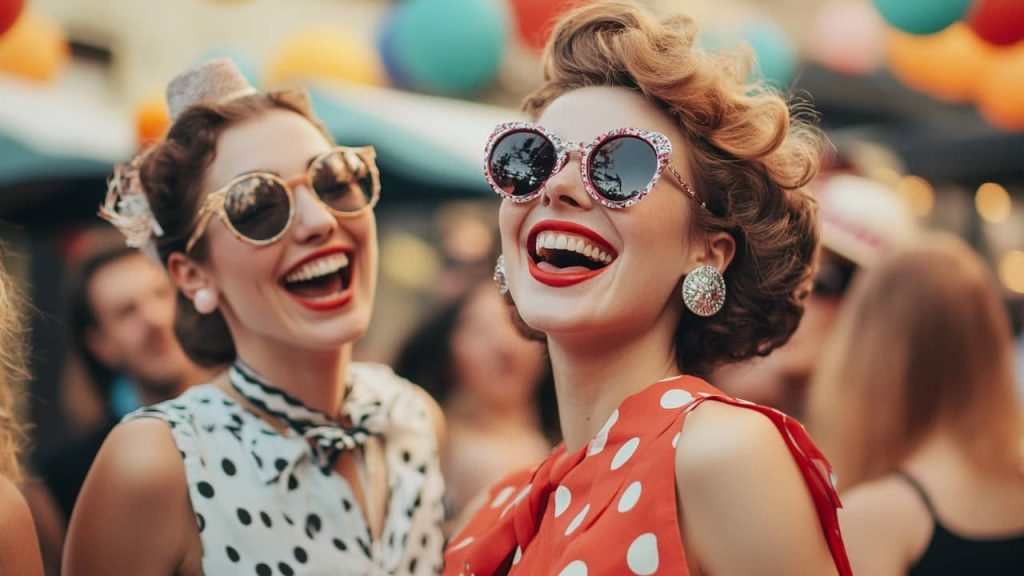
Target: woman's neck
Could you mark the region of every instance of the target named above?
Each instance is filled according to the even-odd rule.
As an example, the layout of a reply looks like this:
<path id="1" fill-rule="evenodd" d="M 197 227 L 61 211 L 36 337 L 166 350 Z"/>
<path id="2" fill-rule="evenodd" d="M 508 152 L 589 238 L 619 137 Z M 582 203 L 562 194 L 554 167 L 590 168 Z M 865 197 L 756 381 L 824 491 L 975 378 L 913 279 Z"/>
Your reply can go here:
<path id="1" fill-rule="evenodd" d="M 260 376 L 309 407 L 331 415 L 339 414 L 345 396 L 347 372 L 351 360 L 352 344 L 345 344 L 337 349 L 325 350 L 313 350 L 256 342 L 239 345 L 237 350 L 239 358 Z"/>
<path id="2" fill-rule="evenodd" d="M 559 418 L 567 451 L 571 453 L 581 448 L 594 437 L 611 414 L 626 397 L 642 390 L 656 381 L 679 374 L 672 344 L 671 327 L 653 328 L 637 336 L 603 337 L 597 338 L 592 335 L 580 338 L 549 336 L 548 342 L 559 408 Z"/>

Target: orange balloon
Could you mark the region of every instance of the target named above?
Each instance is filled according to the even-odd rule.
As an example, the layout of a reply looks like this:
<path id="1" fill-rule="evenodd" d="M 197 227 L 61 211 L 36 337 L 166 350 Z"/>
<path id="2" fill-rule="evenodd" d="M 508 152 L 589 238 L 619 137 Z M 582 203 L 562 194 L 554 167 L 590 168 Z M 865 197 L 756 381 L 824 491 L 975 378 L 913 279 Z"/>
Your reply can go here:
<path id="1" fill-rule="evenodd" d="M 980 39 L 961 21 L 938 33 L 926 36 L 917 36 L 891 30 L 887 48 L 889 68 L 893 75 L 908 86 L 949 102 L 965 102 L 973 100 L 979 88 L 981 80 L 987 76 L 997 54 L 998 50 Z"/>
<path id="2" fill-rule="evenodd" d="M 41 82 L 49 82 L 56 78 L 70 57 L 67 41 L 58 24 L 40 12 L 27 8 L 4 35 L 0 39 L 0 71 Z"/>
<path id="3" fill-rule="evenodd" d="M 370 42 L 344 29 L 327 26 L 313 26 L 290 35 L 277 46 L 269 61 L 268 70 L 264 76 L 269 85 L 274 86 L 297 81 L 321 78 L 345 81 L 358 84 L 381 85 L 386 77 L 376 49 Z"/>
<path id="4" fill-rule="evenodd" d="M 1024 47 L 1007 51 L 994 62 L 980 87 L 977 100 L 979 111 L 990 123 L 1004 130 L 1017 131 L 1024 131 Z"/>
<path id="5" fill-rule="evenodd" d="M 170 126 L 170 118 L 167 105 L 161 92 L 154 92 L 140 102 L 135 111 L 136 134 L 138 146 L 142 148 L 148 147 L 163 138 Z"/>

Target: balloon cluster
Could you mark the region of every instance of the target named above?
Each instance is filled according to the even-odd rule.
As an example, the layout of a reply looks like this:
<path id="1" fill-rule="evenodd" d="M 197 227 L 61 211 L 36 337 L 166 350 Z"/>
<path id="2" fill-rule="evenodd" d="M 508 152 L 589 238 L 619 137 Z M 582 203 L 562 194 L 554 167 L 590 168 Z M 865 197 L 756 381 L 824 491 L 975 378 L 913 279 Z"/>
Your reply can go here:
<path id="1" fill-rule="evenodd" d="M 42 83 L 53 81 L 63 68 L 69 57 L 68 43 L 62 30 L 58 24 L 41 12 L 33 9 L 25 9 L 24 0 L 0 0 L 0 72 Z"/>
<path id="2" fill-rule="evenodd" d="M 873 0 L 875 8 L 889 26 L 887 49 L 888 65 L 893 75 L 908 86 L 949 102 L 974 102 L 982 113 L 993 125 L 1009 130 L 1024 130 L 1024 0 Z"/>

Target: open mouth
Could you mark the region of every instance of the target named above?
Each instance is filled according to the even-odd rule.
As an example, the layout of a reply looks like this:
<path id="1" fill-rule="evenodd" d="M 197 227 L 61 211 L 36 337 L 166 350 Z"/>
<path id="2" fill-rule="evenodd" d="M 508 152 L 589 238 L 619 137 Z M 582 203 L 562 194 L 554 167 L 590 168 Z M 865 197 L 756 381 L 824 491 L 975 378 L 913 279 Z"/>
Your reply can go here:
<path id="1" fill-rule="evenodd" d="M 531 245 L 531 256 L 536 264 L 552 271 L 583 271 L 571 269 L 580 268 L 593 271 L 603 268 L 614 260 L 614 253 L 611 249 L 585 237 L 575 234 L 550 231 L 542 231 L 537 234 Z"/>
<path id="2" fill-rule="evenodd" d="M 544 284 L 558 287 L 569 286 L 594 277 L 609 266 L 617 257 L 615 250 L 595 233 L 583 227 L 564 222 L 560 222 L 555 225 L 536 226 L 528 238 L 528 250 L 530 258 L 530 272 L 533 277 Z"/>
<path id="3" fill-rule="evenodd" d="M 332 308 L 344 304 L 350 295 L 349 289 L 352 283 L 352 272 L 351 259 L 346 252 L 334 250 L 328 253 L 315 254 L 289 271 L 280 281 L 283 288 L 299 302 L 314 309 Z"/>

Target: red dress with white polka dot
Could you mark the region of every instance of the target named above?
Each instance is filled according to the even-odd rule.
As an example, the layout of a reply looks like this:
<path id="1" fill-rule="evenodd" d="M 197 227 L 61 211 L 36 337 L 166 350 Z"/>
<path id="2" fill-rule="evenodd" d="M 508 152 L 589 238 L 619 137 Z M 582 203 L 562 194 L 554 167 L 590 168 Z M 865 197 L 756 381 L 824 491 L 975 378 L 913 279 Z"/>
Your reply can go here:
<path id="1" fill-rule="evenodd" d="M 840 576 L 852 575 L 839 530 L 836 511 L 840 504 L 831 482 L 829 465 L 798 422 L 774 410 L 729 397 L 701 379 L 685 376 L 658 382 L 624 400 L 589 445 L 569 455 L 562 444 L 539 467 L 513 474 L 492 488 L 485 503 L 462 532 L 454 537 L 446 553 L 445 576 L 475 575 L 562 576 L 689 575 L 677 518 L 675 470 L 676 445 L 687 413 L 704 401 L 718 401 L 755 410 L 769 417 L 785 440 L 811 492 L 821 525 Z"/>

